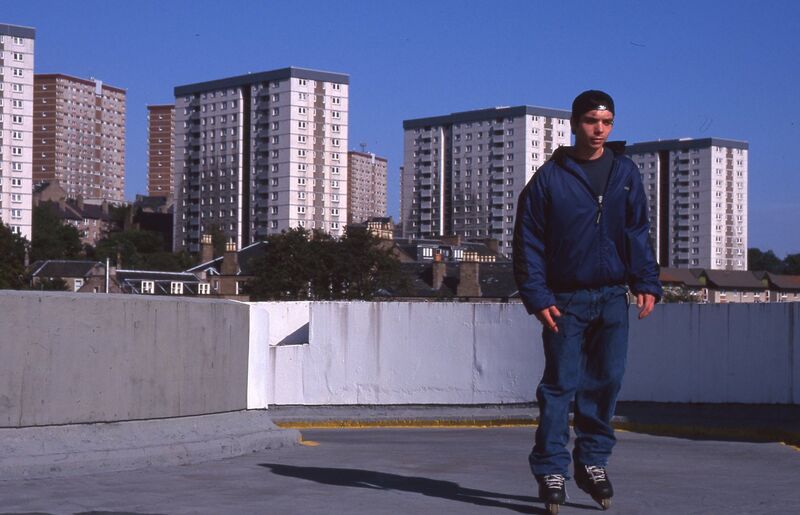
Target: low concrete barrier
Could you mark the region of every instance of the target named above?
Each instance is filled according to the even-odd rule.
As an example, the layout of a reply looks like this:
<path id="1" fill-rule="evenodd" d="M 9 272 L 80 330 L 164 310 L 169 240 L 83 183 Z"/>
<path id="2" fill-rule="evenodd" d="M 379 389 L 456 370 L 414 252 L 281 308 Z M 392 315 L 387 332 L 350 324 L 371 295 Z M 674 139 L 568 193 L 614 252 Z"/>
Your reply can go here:
<path id="1" fill-rule="evenodd" d="M 465 404 L 535 402 L 535 389 L 543 369 L 540 325 L 518 304 L 320 302 L 311 304 L 309 344 L 271 347 L 269 402 L 280 405 L 414 404 Z M 734 403 L 799 404 L 800 392 L 800 306 L 788 303 L 719 305 L 675 304 L 660 305 L 648 319 L 638 320 L 635 306 L 630 311 L 631 328 L 627 375 L 620 400 L 689 403 Z"/>
<path id="2" fill-rule="evenodd" d="M 1 291 L 0 296 L 0 332 L 3 342 L 3 358 L 0 362 L 0 427 L 13 427 L 145 419 L 197 415 L 266 407 L 264 370 L 268 368 L 268 355 L 265 337 L 268 332 L 267 316 L 257 316 L 261 308 L 235 302 L 127 295 L 93 295 L 65 293 L 19 292 Z"/>
<path id="3" fill-rule="evenodd" d="M 149 296 L 0 291 L 0 338 L 3 342 L 0 363 L 0 432 L 5 446 L 0 457 L 0 477 L 34 477 L 99 470 L 118 470 L 150 464 L 187 463 L 298 442 L 300 433 L 278 429 L 266 415 L 269 360 L 268 344 L 269 332 L 268 313 L 261 307 L 237 302 Z M 47 469 L 48 460 L 56 460 L 64 466 Z"/>

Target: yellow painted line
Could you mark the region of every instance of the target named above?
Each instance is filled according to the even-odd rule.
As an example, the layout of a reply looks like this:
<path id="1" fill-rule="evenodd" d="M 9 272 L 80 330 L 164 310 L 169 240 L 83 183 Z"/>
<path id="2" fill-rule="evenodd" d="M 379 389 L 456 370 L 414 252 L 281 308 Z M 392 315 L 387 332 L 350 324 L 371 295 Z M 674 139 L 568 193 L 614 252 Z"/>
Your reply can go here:
<path id="1" fill-rule="evenodd" d="M 502 427 L 535 427 L 535 423 L 529 419 L 474 420 L 417 420 L 392 419 L 388 420 L 378 420 L 368 421 L 346 420 L 277 422 L 276 426 L 287 429 L 343 429 L 402 428 L 479 428 Z"/>
<path id="2" fill-rule="evenodd" d="M 313 447 L 320 446 L 319 442 L 318 442 L 311 440 L 307 440 L 301 439 L 300 444 L 304 446 Z"/>
<path id="3" fill-rule="evenodd" d="M 276 426 L 287 429 L 309 430 L 316 429 L 373 429 L 380 428 L 391 429 L 414 428 L 422 429 L 449 428 L 480 429 L 488 428 L 537 427 L 537 423 L 528 418 L 500 419 L 478 420 L 471 419 L 443 420 L 394 419 L 361 421 L 357 420 L 289 421 L 277 422 Z M 644 424 L 632 422 L 614 422 L 614 429 L 621 432 L 643 433 L 664 436 L 690 438 L 729 439 L 742 439 L 760 442 L 778 442 L 800 451 L 800 434 L 785 431 L 736 428 L 722 428 L 687 426 L 674 426 L 663 424 Z"/>

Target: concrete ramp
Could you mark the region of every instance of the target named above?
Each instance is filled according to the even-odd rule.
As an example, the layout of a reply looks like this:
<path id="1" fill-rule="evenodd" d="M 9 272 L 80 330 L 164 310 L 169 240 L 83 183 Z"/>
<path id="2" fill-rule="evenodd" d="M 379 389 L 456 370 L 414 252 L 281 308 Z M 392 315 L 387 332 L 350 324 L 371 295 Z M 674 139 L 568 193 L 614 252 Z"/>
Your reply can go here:
<path id="1" fill-rule="evenodd" d="M 5 480 L 59 477 L 136 469 L 153 466 L 184 465 L 295 445 L 300 442 L 300 433 L 295 430 L 280 429 L 273 424 L 266 410 L 251 410 L 200 416 L 134 421 L 0 429 L 0 476 Z"/>

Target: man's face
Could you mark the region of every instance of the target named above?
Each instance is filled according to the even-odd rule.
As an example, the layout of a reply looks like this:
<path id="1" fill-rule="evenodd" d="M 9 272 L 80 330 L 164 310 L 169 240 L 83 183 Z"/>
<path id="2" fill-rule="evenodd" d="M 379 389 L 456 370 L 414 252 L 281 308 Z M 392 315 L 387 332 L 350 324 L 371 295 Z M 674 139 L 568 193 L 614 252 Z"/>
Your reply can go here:
<path id="1" fill-rule="evenodd" d="M 591 148 L 595 150 L 602 148 L 611 133 L 613 126 L 614 117 L 613 113 L 607 110 L 593 110 L 583 114 L 578 121 L 577 126 L 573 127 L 576 139 L 576 147 L 587 149 Z"/>

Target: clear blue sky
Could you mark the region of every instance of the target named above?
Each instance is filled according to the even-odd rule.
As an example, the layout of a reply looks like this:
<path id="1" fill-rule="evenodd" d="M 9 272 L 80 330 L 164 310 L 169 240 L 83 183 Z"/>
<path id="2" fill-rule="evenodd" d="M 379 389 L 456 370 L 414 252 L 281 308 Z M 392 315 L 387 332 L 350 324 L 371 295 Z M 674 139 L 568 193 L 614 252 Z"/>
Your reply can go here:
<path id="1" fill-rule="evenodd" d="M 399 210 L 399 168 L 402 158 L 402 120 L 494 106 L 528 104 L 568 109 L 575 94 L 589 88 L 604 89 L 614 96 L 618 112 L 614 137 L 632 142 L 683 137 L 719 137 L 749 141 L 749 245 L 783 254 L 800 252 L 800 168 L 794 152 L 800 147 L 800 57 L 796 40 L 800 19 L 800 1 L 614 1 L 600 2 L 578 1 L 299 1 L 73 1 L 0 0 L 0 22 L 36 27 L 36 71 L 97 78 L 127 90 L 127 199 L 146 192 L 146 104 L 173 102 L 173 86 L 289 66 L 307 67 L 350 74 L 350 147 L 357 149 L 359 143 L 389 160 L 389 212 L 397 218 Z"/>

